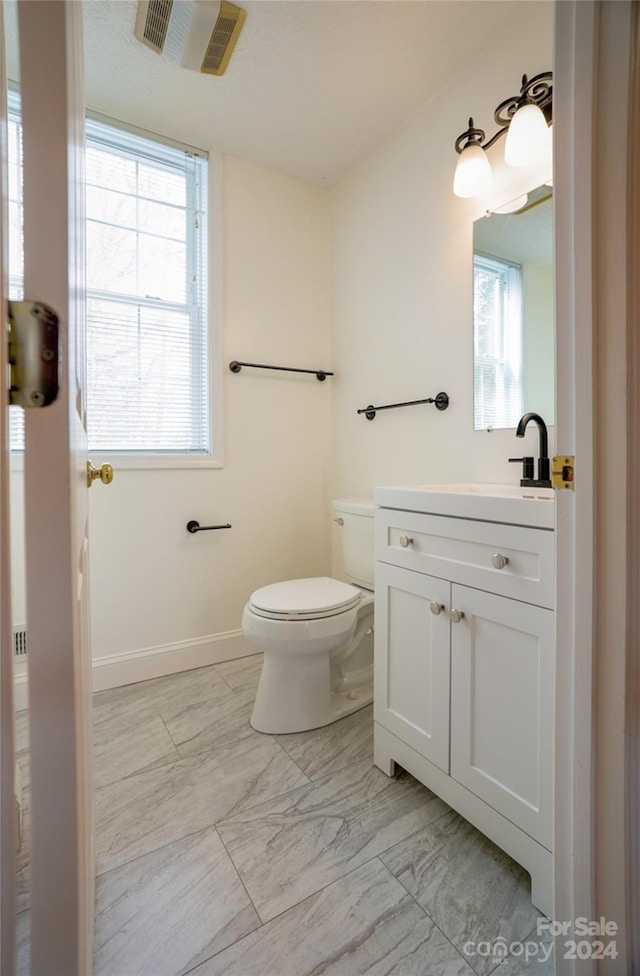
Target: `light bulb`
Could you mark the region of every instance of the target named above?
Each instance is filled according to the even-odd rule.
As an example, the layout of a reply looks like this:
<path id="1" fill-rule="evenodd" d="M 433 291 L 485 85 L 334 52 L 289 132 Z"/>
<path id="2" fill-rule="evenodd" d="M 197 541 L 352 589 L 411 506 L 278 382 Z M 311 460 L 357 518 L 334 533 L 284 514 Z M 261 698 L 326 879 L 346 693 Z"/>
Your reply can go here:
<path id="1" fill-rule="evenodd" d="M 512 119 L 507 133 L 505 147 L 505 160 L 508 165 L 518 167 L 530 165 L 543 159 L 549 154 L 550 139 L 549 130 L 544 115 L 539 107 L 532 103 L 528 103 L 517 110 Z"/>
<path id="2" fill-rule="evenodd" d="M 489 191 L 491 187 L 492 177 L 490 164 L 485 152 L 480 145 L 472 142 L 460 153 L 454 176 L 453 192 L 457 197 L 468 198 L 478 196 Z"/>

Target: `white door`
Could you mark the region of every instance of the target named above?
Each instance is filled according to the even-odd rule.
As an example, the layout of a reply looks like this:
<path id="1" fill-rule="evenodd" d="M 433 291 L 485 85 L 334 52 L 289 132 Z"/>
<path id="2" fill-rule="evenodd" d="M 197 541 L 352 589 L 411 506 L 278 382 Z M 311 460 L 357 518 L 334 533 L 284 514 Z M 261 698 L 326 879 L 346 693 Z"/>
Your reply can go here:
<path id="1" fill-rule="evenodd" d="M 0 396 L 0 834 L 0 972 L 12 974 L 14 966 L 16 891 L 14 776 L 13 684 L 11 639 L 12 627 L 10 578 L 11 568 L 10 559 L 8 417 L 5 385 Z M 0 113 L 3 122 L 0 131 L 0 310 L 6 307 L 8 217 L 6 211 L 7 185 L 6 106 L 6 75 L 3 8 L 0 7 Z M 0 376 L 6 376 L 7 360 L 7 344 L 0 337 Z M 2 315 L 3 326 L 6 320 Z"/>
<path id="2" fill-rule="evenodd" d="M 464 613 L 463 619 L 451 625 L 451 776 L 549 849 L 552 843 L 554 616 L 550 610 L 454 584 L 452 588 L 452 606 Z"/>
<path id="3" fill-rule="evenodd" d="M 378 562 L 376 568 L 375 612 L 376 628 L 376 646 L 374 687 L 376 720 L 445 772 L 449 772 L 449 678 L 450 674 L 449 633 L 449 618 L 445 611 L 449 606 L 450 583 L 434 577 Z M 433 613 L 441 607 L 443 612 Z"/>
<path id="4" fill-rule="evenodd" d="M 90 666 L 86 602 L 87 532 L 84 330 L 84 205 L 83 162 L 84 97 L 82 43 L 82 4 L 75 2 L 18 0 L 18 14 L 23 130 L 25 299 L 48 303 L 59 315 L 61 336 L 60 395 L 54 405 L 25 410 L 25 524 L 31 768 L 31 974 L 57 976 L 91 973 L 94 902 L 94 879 L 91 792 Z"/>

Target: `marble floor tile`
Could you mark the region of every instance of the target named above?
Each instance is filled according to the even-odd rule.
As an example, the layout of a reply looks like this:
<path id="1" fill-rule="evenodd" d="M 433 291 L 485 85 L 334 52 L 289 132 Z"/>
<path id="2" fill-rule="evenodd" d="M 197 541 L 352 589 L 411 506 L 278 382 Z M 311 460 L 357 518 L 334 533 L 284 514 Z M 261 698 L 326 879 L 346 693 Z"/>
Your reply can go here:
<path id="1" fill-rule="evenodd" d="M 220 835 L 263 921 L 270 919 L 419 830 L 448 811 L 449 807 L 407 774 L 391 779 L 365 761 L 264 803 L 218 824 Z"/>
<path id="2" fill-rule="evenodd" d="M 207 701 L 202 703 L 163 710 L 160 714 L 181 757 L 185 758 L 217 748 L 225 742 L 236 741 L 239 735 L 246 735 L 254 737 L 255 742 L 261 734 L 252 730 L 249 722 L 252 710 L 253 692 L 248 690 L 233 693 L 224 682 L 224 687 Z"/>
<path id="3" fill-rule="evenodd" d="M 29 908 L 31 903 L 31 817 L 30 810 L 25 809 L 23 813 L 22 838 L 17 858 L 17 882 L 16 886 L 17 912 L 22 912 Z"/>
<path id="4" fill-rule="evenodd" d="M 215 831 L 210 829 L 135 860 L 100 877 L 97 883 L 96 935 L 94 961 L 94 976 L 179 976 L 256 928 L 259 920 Z"/>
<path id="5" fill-rule="evenodd" d="M 517 947 L 513 948 L 511 955 L 499 965 L 495 972 L 495 976 L 555 976 L 555 952 L 552 938 L 545 936 L 538 936 L 535 931 Z"/>
<path id="6" fill-rule="evenodd" d="M 244 691 L 249 690 L 255 693 L 257 689 L 262 667 L 263 655 L 259 654 L 223 663 L 215 666 L 217 672 L 234 691 Z"/>
<path id="7" fill-rule="evenodd" d="M 373 764 L 373 706 L 370 705 L 328 726 L 310 731 L 276 736 L 276 739 L 308 777 L 313 780 L 323 775 L 340 770 L 352 764 L 366 760 Z"/>
<path id="8" fill-rule="evenodd" d="M 193 970 L 190 976 L 316 976 L 321 973 L 328 976 L 473 976 L 473 971 L 430 919 L 376 858 L 302 902 Z"/>
<path id="9" fill-rule="evenodd" d="M 463 818 L 452 811 L 380 856 L 382 861 L 429 914 L 451 942 L 460 949 L 468 942 L 493 942 L 500 937 L 509 943 L 522 941 L 535 927 L 538 915 L 530 900 L 530 880 L 528 874 Z M 476 954 L 468 960 L 478 974 L 488 974 L 496 963 L 493 959 Z"/>
<path id="10" fill-rule="evenodd" d="M 173 742 L 161 718 L 149 711 L 125 715 L 121 714 L 108 718 L 104 717 L 94 725 L 94 786 L 99 787 L 125 778 L 136 772 L 175 761 L 180 758 Z"/>
<path id="11" fill-rule="evenodd" d="M 133 712 L 147 712 L 160 713 L 165 709 L 175 709 L 209 701 L 219 695 L 221 691 L 228 692 L 227 685 L 213 667 L 209 666 L 153 679 L 100 692 L 93 696 L 94 718 L 99 722 L 103 717 L 112 718 L 116 715 L 129 715 Z"/>
<path id="12" fill-rule="evenodd" d="M 17 755 L 23 752 L 28 752 L 29 746 L 29 713 L 27 709 L 16 712 L 15 717 L 14 736 L 15 734 L 15 749 Z"/>
<path id="13" fill-rule="evenodd" d="M 17 945 L 16 948 L 16 963 L 15 970 L 16 976 L 30 976 L 30 930 L 31 916 L 30 911 L 25 911 L 18 914 L 16 922 Z"/>
<path id="14" fill-rule="evenodd" d="M 95 796 L 96 836 L 98 872 L 102 873 L 135 857 L 193 833 L 268 799 L 308 783 L 307 777 L 270 736 L 244 735 L 207 753 L 139 773 L 97 790 Z"/>
<path id="15" fill-rule="evenodd" d="M 16 754 L 16 762 L 19 768 L 21 776 L 22 794 L 22 804 L 24 810 L 28 810 L 31 805 L 31 778 L 30 755 L 28 750 Z"/>

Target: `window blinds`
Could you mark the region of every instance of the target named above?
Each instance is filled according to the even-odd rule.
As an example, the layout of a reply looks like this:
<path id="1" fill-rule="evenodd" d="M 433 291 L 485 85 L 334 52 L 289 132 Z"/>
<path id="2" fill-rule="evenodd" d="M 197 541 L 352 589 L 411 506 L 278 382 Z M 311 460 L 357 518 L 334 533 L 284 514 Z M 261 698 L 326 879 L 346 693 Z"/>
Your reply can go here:
<path id="1" fill-rule="evenodd" d="M 206 158 L 91 118 L 87 122 L 86 173 L 88 409 L 88 441 L 92 450 L 129 453 L 206 454 L 210 449 L 208 284 L 207 279 Z"/>
<path id="2" fill-rule="evenodd" d="M 522 353 L 523 331 L 522 275 L 520 267 L 491 256 L 474 253 L 474 429 L 515 428 L 522 413 L 523 397 Z"/>
<path id="3" fill-rule="evenodd" d="M 88 119 L 86 131 L 87 380 L 88 447 L 95 451 L 136 454 L 203 455 L 210 453 L 210 427 L 208 278 L 207 159 L 203 154 L 96 119 Z M 9 98 L 10 222 L 10 298 L 21 299 L 23 278 L 21 121 L 18 94 L 12 91 Z M 25 442 L 22 409 L 11 408 L 11 447 L 20 450 Z"/>

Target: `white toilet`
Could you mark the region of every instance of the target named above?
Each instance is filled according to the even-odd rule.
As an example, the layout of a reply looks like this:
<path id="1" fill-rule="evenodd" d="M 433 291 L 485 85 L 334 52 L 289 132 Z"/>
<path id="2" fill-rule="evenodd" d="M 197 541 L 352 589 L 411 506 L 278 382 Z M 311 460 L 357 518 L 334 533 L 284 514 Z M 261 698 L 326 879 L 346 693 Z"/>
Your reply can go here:
<path id="1" fill-rule="evenodd" d="M 275 583 L 254 591 L 244 609 L 242 627 L 245 637 L 264 655 L 261 675 L 250 724 L 258 731 L 273 734 L 300 732 L 327 725 L 369 704 L 373 696 L 373 628 L 374 506 L 372 500 L 346 500 L 333 502 L 334 518 L 341 530 L 344 574 L 350 584 L 326 577 L 301 579 Z"/>

